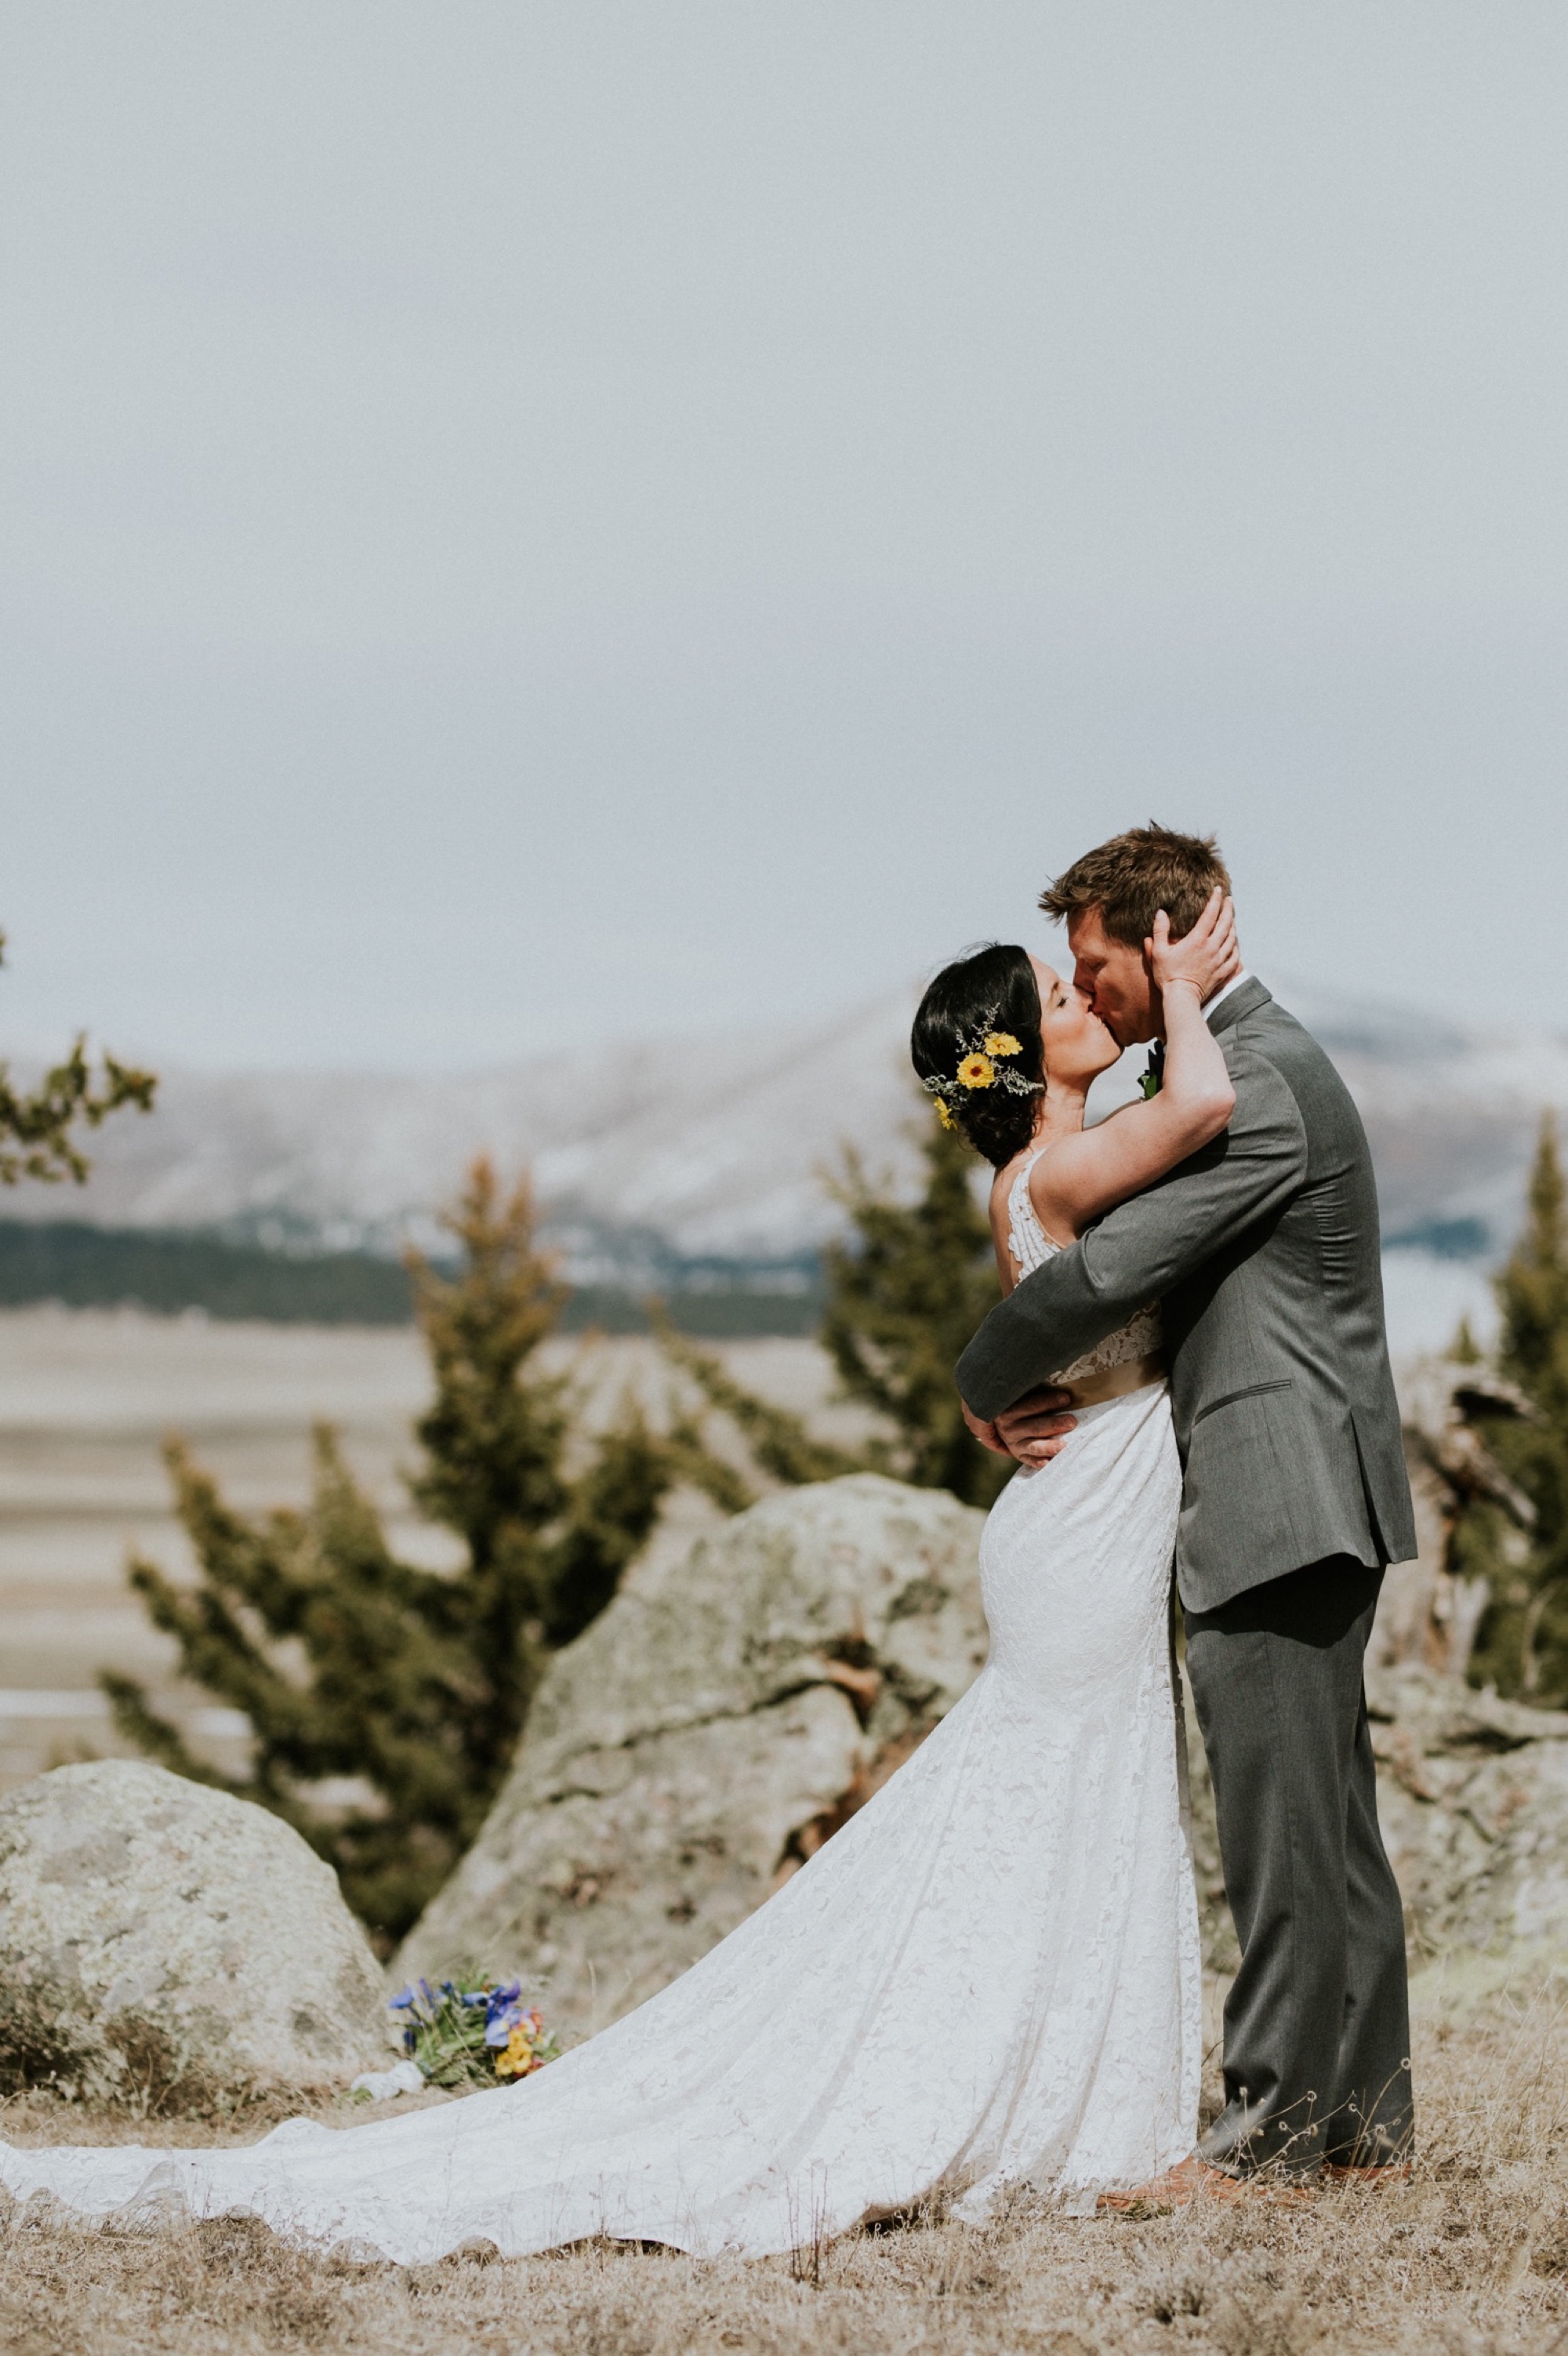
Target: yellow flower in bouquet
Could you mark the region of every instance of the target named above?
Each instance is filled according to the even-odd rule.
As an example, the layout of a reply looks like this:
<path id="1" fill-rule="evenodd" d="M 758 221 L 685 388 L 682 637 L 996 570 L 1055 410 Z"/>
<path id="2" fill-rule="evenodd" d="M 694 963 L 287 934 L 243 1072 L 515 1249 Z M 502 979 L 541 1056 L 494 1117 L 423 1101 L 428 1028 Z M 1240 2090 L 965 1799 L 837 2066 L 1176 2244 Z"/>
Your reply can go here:
<path id="1" fill-rule="evenodd" d="M 495 2052 L 495 2071 L 499 2078 L 516 2078 L 531 2073 L 553 2056 L 553 2041 L 544 2035 L 542 2015 L 536 2009 L 525 2015 L 510 2029 L 505 2045 Z"/>

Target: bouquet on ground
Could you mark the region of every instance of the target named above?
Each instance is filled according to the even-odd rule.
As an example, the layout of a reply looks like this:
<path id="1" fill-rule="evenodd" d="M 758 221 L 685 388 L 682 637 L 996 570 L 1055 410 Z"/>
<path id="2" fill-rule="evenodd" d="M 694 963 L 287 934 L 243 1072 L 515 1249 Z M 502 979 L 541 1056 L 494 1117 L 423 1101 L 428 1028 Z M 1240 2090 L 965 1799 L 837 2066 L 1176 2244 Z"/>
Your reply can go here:
<path id="1" fill-rule="evenodd" d="M 524 2077 L 559 2056 L 559 2045 L 546 2029 L 539 2008 L 525 2003 L 521 1979 L 501 1980 L 478 1972 L 465 1972 L 435 1985 L 421 1977 L 391 1999 L 390 2009 L 402 2015 L 404 2050 L 426 2083 L 445 2087 L 505 2083 Z"/>

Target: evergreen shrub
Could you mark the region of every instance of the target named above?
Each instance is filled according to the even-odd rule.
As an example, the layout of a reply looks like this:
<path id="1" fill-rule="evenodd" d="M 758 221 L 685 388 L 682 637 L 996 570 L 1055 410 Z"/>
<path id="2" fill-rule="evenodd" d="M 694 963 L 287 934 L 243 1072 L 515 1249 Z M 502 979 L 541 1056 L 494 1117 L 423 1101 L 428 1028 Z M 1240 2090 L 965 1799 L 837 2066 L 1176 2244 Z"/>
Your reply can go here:
<path id="1" fill-rule="evenodd" d="M 1501 1693 L 1559 1706 L 1568 1704 L 1568 1205 L 1555 1122 L 1544 1118 L 1530 1183 L 1526 1229 L 1495 1283 L 1502 1320 L 1497 1354 L 1499 1371 L 1518 1386 L 1535 1410 L 1534 1418 L 1480 1419 L 1487 1442 L 1501 1468 L 1522 1490 L 1535 1509 L 1535 1525 L 1521 1560 L 1498 1506 L 1481 1501 L 1466 1506 L 1455 1527 L 1449 1566 L 1465 1576 L 1487 1575 L 1493 1598 L 1480 1625 L 1469 1671 L 1473 1683 L 1495 1685 Z"/>
<path id="2" fill-rule="evenodd" d="M 568 1440 L 576 1404 L 570 1380 L 537 1371 L 534 1355 L 555 1326 L 565 1292 L 535 1242 L 535 1208 L 526 1183 L 504 1201 L 489 1163 L 480 1160 L 448 1225 L 462 1258 L 450 1279 L 410 1254 L 416 1312 L 432 1360 L 435 1397 L 415 1428 L 423 1461 L 410 1486 L 424 1514 L 461 1541 L 462 1568 L 446 1575 L 400 1562 L 328 1427 L 317 1430 L 314 1494 L 307 1508 L 248 1518 L 235 1512 L 177 1441 L 167 1450 L 178 1513 L 200 1567 L 198 1585 L 179 1586 L 153 1562 L 134 1560 L 129 1576 L 156 1624 L 177 1642 L 183 1676 L 245 1714 L 253 1733 L 249 1773 L 231 1779 L 198 1757 L 133 1679 L 110 1671 L 101 1676 L 120 1730 L 164 1765 L 275 1810 L 336 1867 L 346 1896 L 384 1950 L 396 1944 L 469 1845 L 504 1774 L 545 1661 L 600 1612 L 652 1527 L 666 1491 L 682 1470 L 718 1486 L 683 1431 L 658 1439 L 630 1398 L 572 1466 Z"/>

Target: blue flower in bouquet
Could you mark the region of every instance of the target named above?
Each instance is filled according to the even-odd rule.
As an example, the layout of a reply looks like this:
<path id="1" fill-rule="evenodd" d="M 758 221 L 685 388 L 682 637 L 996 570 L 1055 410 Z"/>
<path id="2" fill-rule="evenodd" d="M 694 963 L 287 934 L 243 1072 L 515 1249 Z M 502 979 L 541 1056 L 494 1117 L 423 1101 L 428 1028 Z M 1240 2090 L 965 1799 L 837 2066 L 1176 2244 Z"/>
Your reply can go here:
<path id="1" fill-rule="evenodd" d="M 514 1979 L 490 1988 L 482 1999 L 487 2007 L 485 2042 L 488 2048 L 495 2049 L 506 2047 L 510 2033 L 521 2019 L 521 1979 Z"/>

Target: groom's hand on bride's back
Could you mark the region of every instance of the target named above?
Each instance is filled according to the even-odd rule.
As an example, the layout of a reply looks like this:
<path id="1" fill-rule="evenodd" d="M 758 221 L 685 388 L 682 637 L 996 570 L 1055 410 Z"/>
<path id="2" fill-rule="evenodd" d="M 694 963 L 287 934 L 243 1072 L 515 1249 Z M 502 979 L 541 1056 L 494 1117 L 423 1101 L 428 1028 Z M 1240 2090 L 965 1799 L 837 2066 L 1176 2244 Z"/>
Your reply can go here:
<path id="1" fill-rule="evenodd" d="M 993 1421 L 983 1420 L 961 1399 L 965 1422 L 976 1440 L 993 1452 L 1008 1455 L 1028 1468 L 1049 1462 L 1058 1453 L 1076 1427 L 1076 1417 L 1065 1411 L 1072 1404 L 1070 1392 L 1045 1387 L 1026 1394 Z"/>

